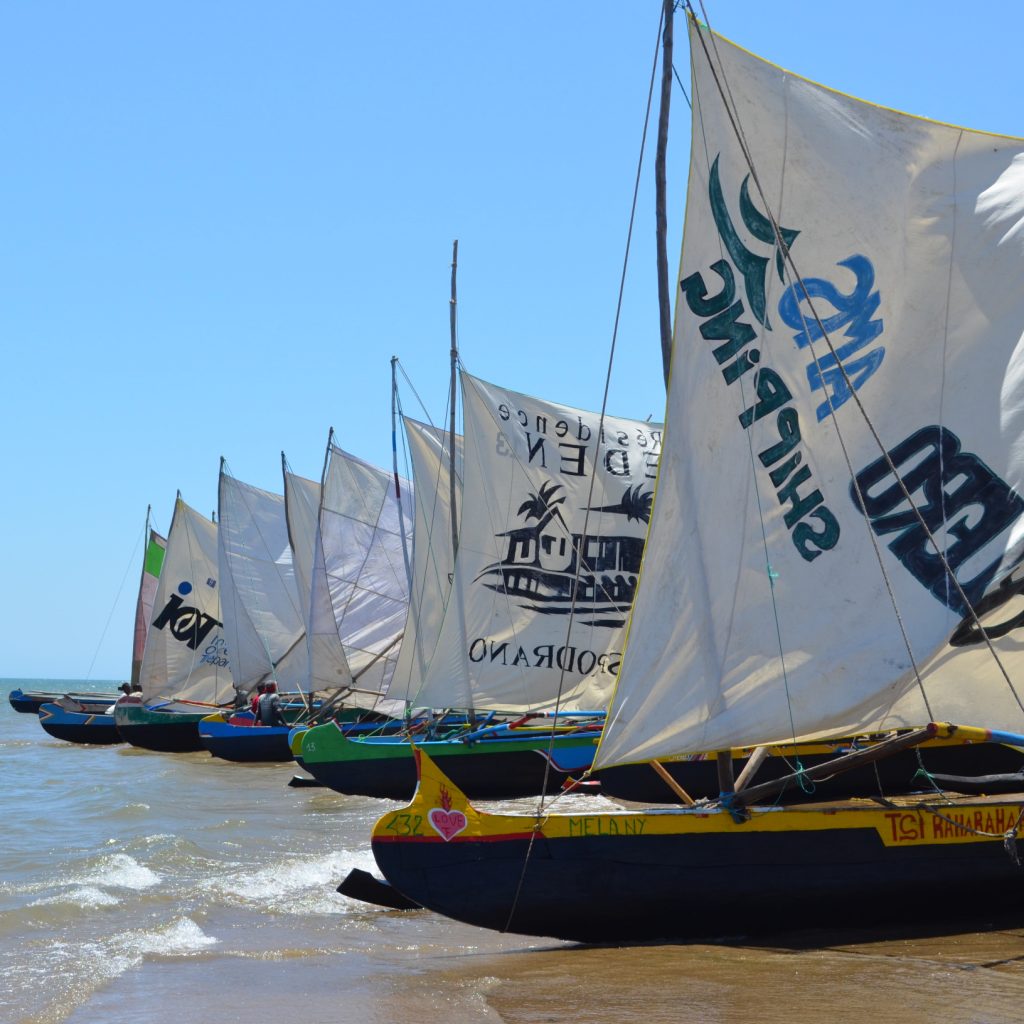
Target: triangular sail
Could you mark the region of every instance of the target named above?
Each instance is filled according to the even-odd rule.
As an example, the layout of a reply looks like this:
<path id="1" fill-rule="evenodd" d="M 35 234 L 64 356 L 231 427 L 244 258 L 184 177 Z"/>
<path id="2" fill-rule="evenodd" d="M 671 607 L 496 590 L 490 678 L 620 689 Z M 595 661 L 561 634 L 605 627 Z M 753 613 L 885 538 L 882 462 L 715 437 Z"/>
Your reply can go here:
<path id="1" fill-rule="evenodd" d="M 154 611 L 147 639 L 139 681 L 146 701 L 181 699 L 207 703 L 224 703 L 230 701 L 234 692 L 229 666 L 229 650 L 224 637 L 220 613 L 220 590 L 218 584 L 218 557 L 217 526 L 184 503 L 179 497 L 176 502 L 154 604 Z"/>
<path id="2" fill-rule="evenodd" d="M 131 676 L 132 685 L 139 683 L 146 639 L 152 618 L 158 583 L 168 541 L 154 530 L 149 529 L 136 608 Z"/>
<path id="3" fill-rule="evenodd" d="M 405 549 L 411 542 L 412 520 L 412 486 L 402 480 L 400 500 L 395 494 L 395 476 L 347 453 L 331 443 L 325 471 L 312 567 L 309 632 L 313 638 L 339 636 L 355 687 L 373 702 L 373 695 L 387 693 L 397 659 L 408 610 L 409 594 Z M 399 501 L 404 505 L 400 516 Z"/>
<path id="4" fill-rule="evenodd" d="M 221 603 L 225 634 L 231 654 L 231 670 L 238 692 L 247 693 L 261 681 L 273 677 L 283 689 L 292 690 L 305 686 L 307 674 L 304 628 L 285 516 L 284 497 L 241 482 L 222 467 L 219 488 L 219 565 L 222 584 Z"/>
<path id="5" fill-rule="evenodd" d="M 450 495 L 451 491 L 451 455 L 447 431 L 404 417 L 403 419 L 412 469 L 415 497 L 414 543 L 409 612 L 390 693 L 394 697 L 414 703 L 437 644 L 451 588 L 453 565 Z M 463 460 L 463 437 L 456 433 L 454 450 L 456 503 L 461 509 Z"/>
<path id="6" fill-rule="evenodd" d="M 321 485 L 285 470 L 285 502 L 289 533 L 303 618 L 306 625 L 307 677 L 303 685 L 310 692 L 326 692 L 353 685 L 351 673 L 338 632 L 336 622 L 320 615 L 323 631 L 317 634 L 311 626 L 311 605 L 313 593 L 314 554 L 319 544 L 319 516 L 321 500 Z"/>
<path id="7" fill-rule="evenodd" d="M 661 437 L 661 425 L 605 416 L 602 434 L 600 415 L 507 391 L 463 373 L 465 459 L 463 508 L 453 590 L 435 651 L 416 702 L 435 707 L 548 709 L 558 700 L 567 709 L 602 709 L 606 704 L 618 666 L 624 626 L 632 602 L 646 530 Z"/>
<path id="8" fill-rule="evenodd" d="M 1018 594 L 1024 527 L 1024 344 L 1024 142 L 913 118 L 842 95 L 783 71 L 709 33 L 691 29 L 694 127 L 665 449 L 643 575 L 613 709 L 597 765 L 778 740 L 798 735 L 921 724 L 929 717 L 1022 730 L 1022 708 L 1002 673 L 1024 685 Z M 904 497 L 887 459 L 891 460 L 969 600 L 989 628 L 1002 668 L 987 649 L 921 524 Z M 727 94 L 757 174 L 748 167 L 718 86 Z M 802 277 L 801 285 L 778 249 L 768 207 Z M 929 698 L 926 706 L 915 677 L 907 642 Z M 880 449 L 857 403 L 879 432 Z"/>

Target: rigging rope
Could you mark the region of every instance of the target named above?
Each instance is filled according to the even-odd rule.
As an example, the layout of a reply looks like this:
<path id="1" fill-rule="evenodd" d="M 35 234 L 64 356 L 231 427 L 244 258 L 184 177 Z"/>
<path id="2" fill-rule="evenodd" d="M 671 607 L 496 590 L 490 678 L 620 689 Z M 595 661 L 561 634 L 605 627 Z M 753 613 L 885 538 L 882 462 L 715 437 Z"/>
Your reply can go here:
<path id="1" fill-rule="evenodd" d="M 664 19 L 664 7 L 660 11 L 646 108 L 641 139 L 630 215 L 612 335 L 599 423 L 603 426 L 605 416 L 624 294 L 626 275 L 635 220 L 648 130 L 650 121 Z M 554 726 L 557 722 L 557 716 L 554 721 L 546 760 L 542 791 L 535 817 L 535 824 L 524 856 L 523 863 L 504 930 L 509 931 L 518 903 L 536 836 L 539 832 L 544 811 L 544 799 L 550 776 L 552 751 L 555 737 Z M 568 619 L 566 645 L 570 639 L 576 600 L 575 587 Z M 561 672 L 555 707 L 556 716 L 561 703 L 565 672 L 564 667 Z M 591 477 L 591 497 L 595 479 Z M 588 519 L 584 518 L 584 535 Z M 587 516 L 592 502 L 588 500 Z"/>

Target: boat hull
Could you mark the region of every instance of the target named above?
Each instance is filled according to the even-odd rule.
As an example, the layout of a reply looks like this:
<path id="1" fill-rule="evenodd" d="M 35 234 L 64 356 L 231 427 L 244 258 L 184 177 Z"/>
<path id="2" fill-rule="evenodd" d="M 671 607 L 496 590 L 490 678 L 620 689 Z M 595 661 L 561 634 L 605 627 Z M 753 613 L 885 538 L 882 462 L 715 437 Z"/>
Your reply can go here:
<path id="1" fill-rule="evenodd" d="M 114 693 L 92 692 L 78 692 L 72 693 L 52 691 L 27 691 L 17 688 L 8 693 L 9 703 L 17 713 L 37 714 L 44 704 L 54 703 L 65 697 L 82 702 L 99 703 L 110 706 L 121 696 L 121 692 Z"/>
<path id="2" fill-rule="evenodd" d="M 52 703 L 45 703 L 39 710 L 40 724 L 47 733 L 57 739 L 79 744 L 110 745 L 124 742 L 117 730 L 113 715 L 97 713 L 71 711 Z"/>
<path id="3" fill-rule="evenodd" d="M 125 742 L 141 748 L 161 752 L 186 752 L 203 750 L 197 727 L 200 720 L 209 714 L 209 709 L 193 713 L 186 713 L 151 709 L 139 704 L 120 704 L 115 707 L 114 718 L 119 733 Z"/>
<path id="4" fill-rule="evenodd" d="M 220 716 L 208 716 L 198 723 L 197 731 L 201 746 L 210 752 L 212 756 L 236 762 L 289 762 L 294 758 L 288 741 L 293 726 L 256 726 L 250 721 L 246 724 L 234 724 Z"/>
<path id="5" fill-rule="evenodd" d="M 583 771 L 565 772 L 549 759 L 550 733 L 528 738 L 491 740 L 468 744 L 457 741 L 423 741 L 416 748 L 426 749 L 458 786 L 476 799 L 504 799 L 535 795 L 547 790 L 554 791 Z M 301 765 L 317 780 L 340 793 L 388 799 L 409 800 L 416 790 L 417 774 L 412 745 L 406 740 L 355 739 L 345 736 L 339 727 L 330 724 L 307 730 L 301 742 Z M 586 751 L 584 769 L 592 759 L 597 736 L 556 736 L 554 749 Z"/>
<path id="6" fill-rule="evenodd" d="M 721 811 L 666 810 L 529 817 L 482 814 L 427 759 L 423 758 L 423 779 L 413 805 L 380 818 L 371 841 L 376 862 L 389 883 L 414 902 L 452 918 L 491 929 L 588 942 L 612 942 L 757 934 L 808 926 L 876 926 L 954 918 L 987 905 L 1024 909 L 1021 869 L 1004 848 L 1002 834 L 1020 825 L 1024 795 L 888 808 L 862 803 L 757 810 L 742 824 Z"/>

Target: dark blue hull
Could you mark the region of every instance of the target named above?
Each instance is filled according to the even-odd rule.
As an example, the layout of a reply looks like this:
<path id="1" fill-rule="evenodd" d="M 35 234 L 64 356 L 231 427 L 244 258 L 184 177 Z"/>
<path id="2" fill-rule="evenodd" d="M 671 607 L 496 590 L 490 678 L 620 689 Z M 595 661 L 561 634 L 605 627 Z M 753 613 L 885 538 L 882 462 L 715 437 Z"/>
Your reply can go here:
<path id="1" fill-rule="evenodd" d="M 241 725 L 215 720 L 202 720 L 198 726 L 198 736 L 202 745 L 212 756 L 235 762 L 290 762 L 293 758 L 289 744 L 290 726 L 271 726 Z"/>
<path id="2" fill-rule="evenodd" d="M 42 705 L 39 711 L 40 724 L 47 733 L 57 739 L 80 744 L 110 745 L 124 742 L 118 732 L 112 715 L 69 711 L 55 704 L 47 703 Z"/>
<path id="3" fill-rule="evenodd" d="M 8 696 L 9 702 L 14 710 L 19 713 L 36 714 L 44 704 L 53 703 L 66 696 L 79 701 L 102 703 L 108 706 L 114 703 L 121 694 L 117 693 L 93 692 L 71 693 L 52 691 L 24 691 L 19 688 L 10 691 Z"/>

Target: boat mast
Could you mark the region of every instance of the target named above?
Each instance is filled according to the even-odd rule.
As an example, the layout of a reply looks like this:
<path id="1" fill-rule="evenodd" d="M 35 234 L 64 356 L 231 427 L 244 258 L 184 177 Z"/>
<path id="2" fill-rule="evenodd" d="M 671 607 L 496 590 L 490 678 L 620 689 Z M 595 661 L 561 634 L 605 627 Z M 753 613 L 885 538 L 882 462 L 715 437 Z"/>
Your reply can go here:
<path id="1" fill-rule="evenodd" d="M 667 388 L 668 383 L 672 348 L 671 302 L 669 283 L 667 248 L 667 203 L 666 164 L 670 103 L 672 82 L 673 20 L 675 0 L 663 0 L 662 71 L 659 121 L 655 165 L 657 265 L 661 345 L 664 377 Z"/>
<path id="2" fill-rule="evenodd" d="M 669 280 L 667 249 L 667 188 L 666 163 L 673 68 L 673 27 L 675 0 L 663 0 L 662 69 L 658 134 L 655 161 L 657 273 L 658 287 L 660 334 L 664 381 L 668 389 L 672 351 L 671 294 Z M 731 751 L 718 751 L 716 760 L 720 793 L 731 794 L 734 789 L 734 781 Z M 655 760 L 651 766 L 684 803 L 691 805 L 695 802 L 673 779 L 661 763 Z"/>
<path id="3" fill-rule="evenodd" d="M 453 241 L 453 252 L 451 268 L 450 331 L 450 356 L 451 360 L 449 436 L 449 490 L 453 564 L 458 550 L 458 520 L 457 516 L 454 442 L 456 423 L 456 398 L 458 350 L 457 341 L 457 297 L 456 286 L 458 239 Z"/>
<path id="4" fill-rule="evenodd" d="M 405 525 L 398 463 L 397 442 L 397 405 L 398 397 L 396 371 L 398 356 L 391 356 L 391 414 L 393 465 L 393 473 L 396 499 L 398 507 L 398 513 L 404 564 L 407 579 L 411 587 L 412 570 Z"/>

